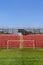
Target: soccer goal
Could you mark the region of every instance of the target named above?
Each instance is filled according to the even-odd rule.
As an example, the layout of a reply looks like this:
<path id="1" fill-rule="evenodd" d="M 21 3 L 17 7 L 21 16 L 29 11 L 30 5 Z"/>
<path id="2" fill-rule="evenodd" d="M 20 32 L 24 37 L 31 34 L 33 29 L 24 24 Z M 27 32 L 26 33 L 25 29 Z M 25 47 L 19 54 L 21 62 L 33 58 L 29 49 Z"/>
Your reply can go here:
<path id="1" fill-rule="evenodd" d="M 10 46 L 13 46 L 13 48 L 17 48 L 18 47 L 18 48 L 26 48 L 26 45 L 27 45 L 27 48 L 33 48 L 34 49 L 35 48 L 35 41 L 34 40 L 23 40 L 23 39 L 20 39 L 20 40 L 9 40 L 7 41 L 7 49 L 9 49 L 10 48 Z M 11 45 L 12 44 L 12 45 Z"/>

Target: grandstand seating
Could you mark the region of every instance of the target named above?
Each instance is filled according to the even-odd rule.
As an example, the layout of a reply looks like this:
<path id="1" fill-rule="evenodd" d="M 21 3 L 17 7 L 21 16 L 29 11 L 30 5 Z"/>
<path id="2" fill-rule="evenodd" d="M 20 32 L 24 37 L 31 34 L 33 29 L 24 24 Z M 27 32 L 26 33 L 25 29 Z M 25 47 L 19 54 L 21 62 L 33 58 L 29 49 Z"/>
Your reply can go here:
<path id="1" fill-rule="evenodd" d="M 35 48 L 43 48 L 43 34 L 31 34 L 31 35 L 23 35 L 21 41 L 20 41 L 20 36 L 19 35 L 9 35 L 9 34 L 8 35 L 4 34 L 4 35 L 2 35 L 0 34 L 0 48 L 20 48 L 20 42 L 22 45 L 23 48 L 32 48 L 35 47 Z M 13 41 L 12 40 L 13 40 Z M 17 41 L 18 40 L 18 41 Z M 29 40 L 30 40 L 30 41 Z M 21 42 L 22 41 L 22 42 Z"/>

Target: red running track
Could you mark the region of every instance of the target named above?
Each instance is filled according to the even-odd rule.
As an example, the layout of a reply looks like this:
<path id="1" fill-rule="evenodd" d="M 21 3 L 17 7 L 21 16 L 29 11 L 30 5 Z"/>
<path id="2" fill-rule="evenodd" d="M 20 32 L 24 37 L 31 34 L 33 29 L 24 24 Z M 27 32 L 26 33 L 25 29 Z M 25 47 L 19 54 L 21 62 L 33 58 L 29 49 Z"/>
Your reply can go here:
<path id="1" fill-rule="evenodd" d="M 20 41 L 20 36 L 17 35 L 11 35 L 9 34 L 9 35 L 7 35 L 5 34 L 5 35 L 0 35 L 0 48 L 20 48 L 20 45 L 22 43 L 22 46 L 23 48 L 43 48 L 43 34 L 33 34 L 33 35 L 26 35 L 26 36 L 22 36 L 22 40 Z M 14 41 L 14 40 L 19 40 L 19 41 Z M 11 41 L 10 41 L 11 40 Z M 13 40 L 13 41 L 12 41 Z"/>

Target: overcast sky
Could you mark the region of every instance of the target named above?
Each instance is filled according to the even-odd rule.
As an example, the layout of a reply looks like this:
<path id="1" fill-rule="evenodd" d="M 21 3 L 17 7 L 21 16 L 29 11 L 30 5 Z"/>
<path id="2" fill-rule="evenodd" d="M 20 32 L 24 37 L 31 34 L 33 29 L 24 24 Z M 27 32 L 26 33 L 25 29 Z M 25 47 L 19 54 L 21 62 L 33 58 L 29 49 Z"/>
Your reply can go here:
<path id="1" fill-rule="evenodd" d="M 13 28 L 20 27 L 43 27 L 43 0 L 0 0 L 0 27 L 15 27 Z"/>

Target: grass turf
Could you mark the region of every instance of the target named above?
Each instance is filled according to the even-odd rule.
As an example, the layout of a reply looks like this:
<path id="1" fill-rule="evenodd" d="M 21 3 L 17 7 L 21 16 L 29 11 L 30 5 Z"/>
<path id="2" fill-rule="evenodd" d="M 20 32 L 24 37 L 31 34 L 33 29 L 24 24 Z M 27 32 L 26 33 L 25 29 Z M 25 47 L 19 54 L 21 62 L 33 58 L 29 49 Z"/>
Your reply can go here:
<path id="1" fill-rule="evenodd" d="M 0 49 L 0 65 L 43 65 L 43 49 Z"/>

